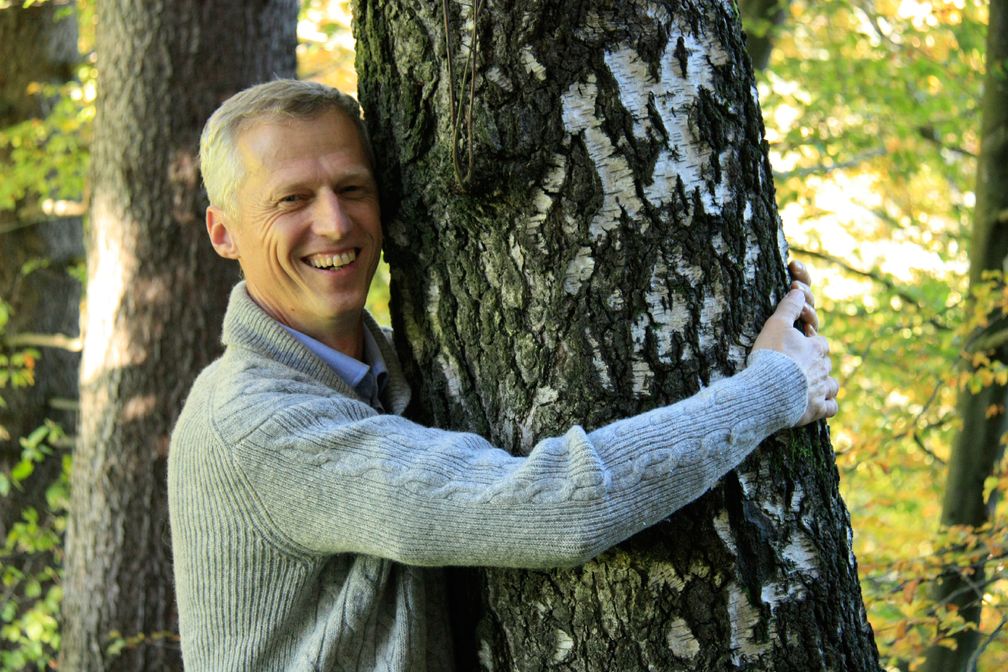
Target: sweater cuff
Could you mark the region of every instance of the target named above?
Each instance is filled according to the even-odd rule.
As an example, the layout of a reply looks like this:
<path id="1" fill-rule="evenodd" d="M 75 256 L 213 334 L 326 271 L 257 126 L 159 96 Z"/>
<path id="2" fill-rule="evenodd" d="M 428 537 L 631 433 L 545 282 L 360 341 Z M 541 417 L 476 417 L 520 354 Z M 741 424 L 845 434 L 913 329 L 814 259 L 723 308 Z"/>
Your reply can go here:
<path id="1" fill-rule="evenodd" d="M 808 380 L 802 369 L 792 357 L 778 351 L 766 349 L 752 351 L 747 360 L 748 365 L 742 374 L 756 377 L 756 384 L 767 389 L 767 396 L 782 401 L 778 416 L 782 424 L 774 430 L 793 427 L 804 414 L 808 403 Z"/>

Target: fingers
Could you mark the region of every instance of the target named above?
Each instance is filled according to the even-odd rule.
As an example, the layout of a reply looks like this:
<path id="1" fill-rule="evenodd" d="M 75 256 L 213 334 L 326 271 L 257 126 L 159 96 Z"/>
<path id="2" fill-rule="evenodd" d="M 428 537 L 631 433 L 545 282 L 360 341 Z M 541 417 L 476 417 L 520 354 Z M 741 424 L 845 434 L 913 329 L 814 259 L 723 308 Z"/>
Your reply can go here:
<path id="1" fill-rule="evenodd" d="M 806 304 L 804 294 L 798 290 L 791 290 L 785 296 L 778 305 L 774 312 L 774 316 L 783 320 L 790 324 L 796 321 L 802 313 Z"/>
<path id="2" fill-rule="evenodd" d="M 810 396 L 805 414 L 799 422 L 797 426 L 803 426 L 822 419 L 834 417 L 840 411 L 837 398 L 840 387 L 839 382 L 834 378 L 828 377 L 819 384 L 813 386 L 814 390 L 810 388 Z"/>
<path id="3" fill-rule="evenodd" d="M 811 286 L 812 283 L 809 271 L 805 265 L 801 261 L 793 260 L 789 263 L 788 268 L 792 279 L 803 283 L 807 286 Z"/>
<path id="4" fill-rule="evenodd" d="M 806 335 L 813 335 L 818 332 L 820 327 L 819 318 L 815 306 L 815 297 L 809 285 L 799 280 L 794 280 L 791 284 L 791 289 L 801 291 L 805 298 L 805 305 L 802 310 L 801 317 Z"/>
<path id="5" fill-rule="evenodd" d="M 792 279 L 791 288 L 800 290 L 804 295 L 807 306 L 802 310 L 801 317 L 804 333 L 809 336 L 815 335 L 820 329 L 819 317 L 815 309 L 815 297 L 811 289 L 811 277 L 808 269 L 801 261 L 793 260 L 788 265 L 789 272 Z"/>

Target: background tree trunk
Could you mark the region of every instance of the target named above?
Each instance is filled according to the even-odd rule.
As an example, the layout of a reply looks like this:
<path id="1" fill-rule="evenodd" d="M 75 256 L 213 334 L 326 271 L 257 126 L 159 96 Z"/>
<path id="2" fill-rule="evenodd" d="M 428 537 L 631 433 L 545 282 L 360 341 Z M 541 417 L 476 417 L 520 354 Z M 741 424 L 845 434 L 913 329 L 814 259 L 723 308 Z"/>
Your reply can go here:
<path id="1" fill-rule="evenodd" d="M 970 253 L 970 282 L 973 287 L 985 281 L 984 274 L 989 271 L 1004 272 L 1008 251 L 1008 0 L 991 0 L 987 38 L 986 71 L 982 103 L 981 149 L 977 164 L 976 202 Z M 943 501 L 942 525 L 981 526 L 989 521 L 997 496 L 985 499 L 984 481 L 995 473 L 1004 451 L 1002 442 L 1006 429 L 1005 407 L 1008 390 L 1004 385 L 993 384 L 975 393 L 965 387 L 959 394 L 958 409 L 963 425 L 953 445 Z M 979 626 L 985 587 L 983 562 L 970 566 L 952 567 L 939 581 L 935 591 L 935 601 L 941 607 L 952 605 L 964 619 Z M 954 634 L 955 649 L 937 646 L 928 650 L 926 672 L 957 672 L 972 669 L 968 664 L 980 641 L 980 630 L 970 629 Z M 1008 364 L 1008 316 L 1001 311 L 991 316 L 988 326 L 971 337 L 970 352 L 988 352 L 991 362 Z M 990 408 L 1001 409 L 992 416 Z"/>
<path id="2" fill-rule="evenodd" d="M 755 70 L 762 70 L 767 67 L 777 35 L 787 15 L 791 0 L 740 0 L 739 5 L 742 14 L 741 19 L 746 28 L 746 44 L 752 65 Z"/>
<path id="3" fill-rule="evenodd" d="M 80 218 L 47 218 L 36 199 L 25 199 L 13 210 L 0 212 L 0 298 L 11 306 L 12 317 L 6 328 L 4 349 L 12 348 L 11 343 L 34 343 L 30 335 L 60 335 L 72 342 L 78 335 L 80 284 L 66 272 L 84 256 Z M 0 129 L 28 120 L 45 118 L 50 101 L 41 94 L 28 93 L 31 83 L 61 84 L 73 77 L 73 66 L 78 62 L 76 18 L 69 8 L 51 3 L 24 8 L 18 3 L 0 11 Z M 0 407 L 0 469 L 7 470 L 20 458 L 19 440 L 50 419 L 58 422 L 69 433 L 73 433 L 76 416 L 69 410 L 77 396 L 77 370 L 80 356 L 72 348 L 40 347 L 41 357 L 35 369 L 35 383 L 32 387 L 2 390 L 7 407 Z M 57 456 L 40 467 L 22 490 L 0 500 L 0 539 L 26 506 L 43 507 L 45 489 L 59 473 L 61 461 Z M 41 266 L 27 275 L 22 272 L 26 263 L 41 261 Z M 7 166 L 9 158 L 0 149 L 0 161 Z"/>
<path id="4" fill-rule="evenodd" d="M 376 2 L 356 3 L 357 62 L 362 100 L 381 164 L 394 325 L 422 422 L 479 432 L 517 453 L 576 422 L 589 427 L 693 394 L 703 385 L 742 367 L 749 347 L 786 285 L 785 256 L 753 79 L 733 4 L 708 0 L 672 3 L 541 0 L 520 6 L 489 0 L 480 4 Z M 837 476 L 825 426 L 775 436 L 708 495 L 675 516 L 580 568 L 552 571 L 486 571 L 481 577 L 484 611 L 479 632 L 459 638 L 463 669 L 512 670 L 877 670 L 877 653 L 861 600 L 848 515 L 837 491 Z"/>
<path id="5" fill-rule="evenodd" d="M 60 668 L 67 670 L 179 670 L 169 545 L 165 479 L 169 433 L 194 377 L 218 354 L 220 324 L 228 292 L 236 279 L 234 267 L 218 259 L 207 241 L 202 217 L 205 206 L 197 165 L 198 135 L 206 118 L 226 97 L 250 84 L 295 73 L 297 3 L 292 0 L 259 0 L 243 3 L 209 3 L 185 0 L 170 4 L 105 0 L 97 6 L 99 93 L 92 157 L 92 196 L 88 245 L 88 278 L 81 377 L 81 427 L 72 476 L 72 502 L 66 548 L 64 623 Z M 127 645 L 119 656 L 107 648 L 116 642 Z"/>

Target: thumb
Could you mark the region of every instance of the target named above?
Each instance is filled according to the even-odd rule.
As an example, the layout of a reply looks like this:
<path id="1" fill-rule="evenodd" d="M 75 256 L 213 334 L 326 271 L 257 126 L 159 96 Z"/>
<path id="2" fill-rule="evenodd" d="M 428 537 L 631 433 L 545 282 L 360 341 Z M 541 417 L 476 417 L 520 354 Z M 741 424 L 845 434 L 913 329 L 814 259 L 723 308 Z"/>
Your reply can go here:
<path id="1" fill-rule="evenodd" d="M 795 322 L 800 316 L 805 303 L 805 298 L 802 290 L 794 289 L 789 292 L 781 301 L 778 305 L 773 316 L 786 320 L 789 324 Z"/>

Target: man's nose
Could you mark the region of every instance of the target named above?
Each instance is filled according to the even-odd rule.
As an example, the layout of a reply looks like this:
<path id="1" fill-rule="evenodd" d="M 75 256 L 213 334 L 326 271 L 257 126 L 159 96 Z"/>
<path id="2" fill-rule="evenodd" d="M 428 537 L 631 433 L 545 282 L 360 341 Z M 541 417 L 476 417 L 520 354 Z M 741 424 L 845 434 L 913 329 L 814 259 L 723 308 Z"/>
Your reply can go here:
<path id="1" fill-rule="evenodd" d="M 317 196 L 315 203 L 315 210 L 313 218 L 313 229 L 321 235 L 326 235 L 338 238 L 348 234 L 353 227 L 353 223 L 340 199 L 339 195 L 329 188 L 322 188 Z"/>

